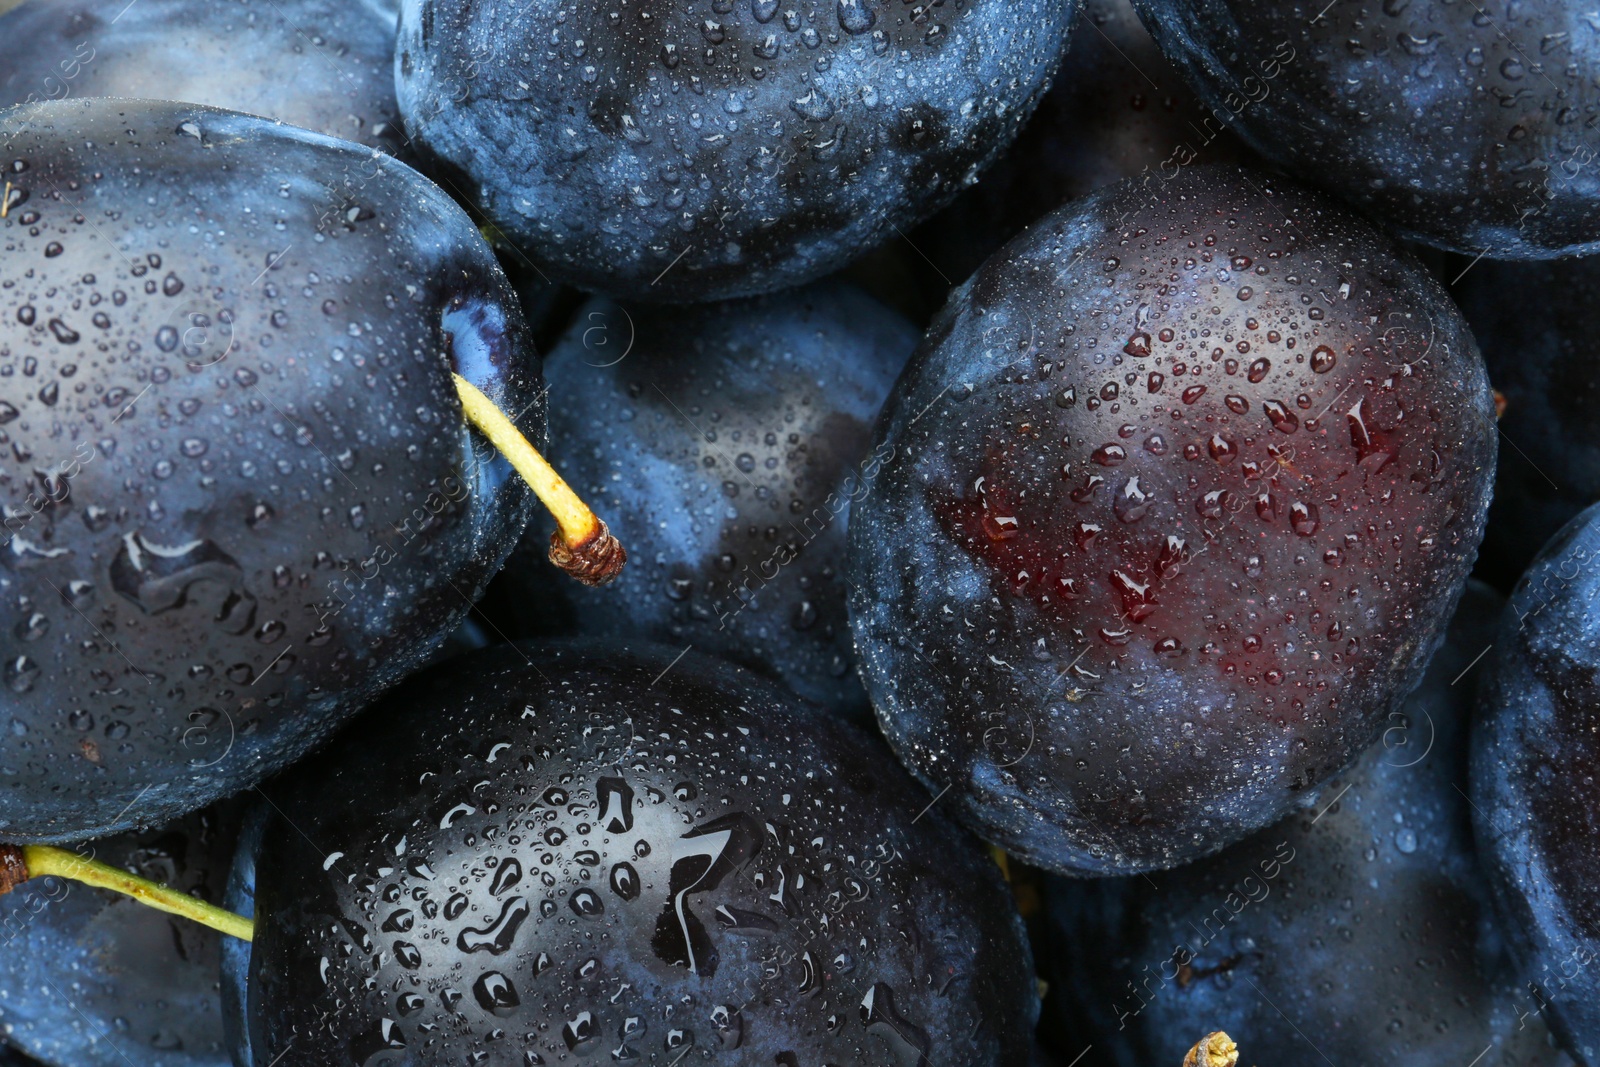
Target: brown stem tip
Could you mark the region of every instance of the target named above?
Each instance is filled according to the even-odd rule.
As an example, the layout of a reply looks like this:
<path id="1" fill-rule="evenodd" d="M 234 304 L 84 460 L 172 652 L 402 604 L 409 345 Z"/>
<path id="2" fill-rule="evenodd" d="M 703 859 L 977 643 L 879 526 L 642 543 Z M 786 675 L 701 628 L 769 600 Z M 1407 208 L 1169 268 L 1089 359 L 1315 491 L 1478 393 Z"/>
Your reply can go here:
<path id="1" fill-rule="evenodd" d="M 21 847 L 9 844 L 0 844 L 0 896 L 9 893 L 30 878 L 30 873 Z"/>
<path id="2" fill-rule="evenodd" d="M 1205 1037 L 1190 1050 L 1183 1062 L 1183 1067 L 1236 1067 L 1239 1057 L 1237 1046 L 1225 1032 L 1215 1032 Z"/>
<path id="3" fill-rule="evenodd" d="M 610 532 L 604 521 L 597 518 L 595 530 L 586 538 L 575 545 L 569 545 L 559 530 L 551 534 L 549 558 L 552 563 L 569 575 L 585 585 L 598 586 L 609 582 L 619 574 L 627 560 L 627 553 L 622 545 Z"/>

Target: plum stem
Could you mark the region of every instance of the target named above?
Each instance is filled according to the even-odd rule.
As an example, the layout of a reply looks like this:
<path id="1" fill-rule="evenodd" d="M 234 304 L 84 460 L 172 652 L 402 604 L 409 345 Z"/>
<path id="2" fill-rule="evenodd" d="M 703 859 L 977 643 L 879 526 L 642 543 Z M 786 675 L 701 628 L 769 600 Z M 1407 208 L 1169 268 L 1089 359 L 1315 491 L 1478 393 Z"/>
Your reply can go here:
<path id="1" fill-rule="evenodd" d="M 253 921 L 170 887 L 161 885 L 107 864 L 53 846 L 0 844 L 0 895 L 33 878 L 54 876 L 113 891 L 131 897 L 152 908 L 193 920 L 224 934 L 248 941 L 253 939 Z"/>
<path id="2" fill-rule="evenodd" d="M 1189 1051 L 1183 1062 L 1183 1067 L 1236 1067 L 1239 1057 L 1237 1046 L 1227 1034 L 1219 1031 L 1206 1036 Z"/>
<path id="3" fill-rule="evenodd" d="M 551 536 L 550 560 L 584 585 L 602 585 L 616 577 L 627 560 L 626 551 L 602 522 L 539 453 L 492 400 L 459 374 L 452 374 L 467 420 L 490 440 L 519 473 L 556 520 L 558 531 Z"/>

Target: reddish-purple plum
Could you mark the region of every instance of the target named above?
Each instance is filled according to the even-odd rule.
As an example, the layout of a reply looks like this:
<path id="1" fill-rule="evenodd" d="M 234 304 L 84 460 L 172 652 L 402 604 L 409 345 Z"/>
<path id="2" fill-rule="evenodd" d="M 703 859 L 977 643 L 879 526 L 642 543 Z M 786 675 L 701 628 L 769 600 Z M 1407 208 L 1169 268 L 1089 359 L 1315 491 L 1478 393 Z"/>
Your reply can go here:
<path id="1" fill-rule="evenodd" d="M 851 515 L 850 607 L 864 678 L 882 725 L 903 761 L 982 835 L 1028 861 L 1057 871 L 1105 874 L 1169 867 L 1214 851 L 1273 821 L 1356 757 L 1418 681 L 1465 579 L 1480 539 L 1494 467 L 1493 404 L 1481 360 L 1460 315 L 1436 281 L 1364 221 L 1295 184 L 1232 168 L 1193 168 L 1152 193 L 1132 180 L 1049 215 L 995 255 L 951 299 L 894 390 L 877 432 L 895 453 Z"/>

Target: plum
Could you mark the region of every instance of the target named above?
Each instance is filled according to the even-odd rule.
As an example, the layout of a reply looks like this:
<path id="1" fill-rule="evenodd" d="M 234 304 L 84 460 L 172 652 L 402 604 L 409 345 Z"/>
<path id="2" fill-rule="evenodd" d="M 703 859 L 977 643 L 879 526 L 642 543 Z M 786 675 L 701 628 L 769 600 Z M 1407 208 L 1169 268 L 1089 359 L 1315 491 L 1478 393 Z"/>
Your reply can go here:
<path id="1" fill-rule="evenodd" d="M 0 929 L 5 930 L 6 950 L 0 954 L 0 1018 L 4 1018 L 6 1039 L 52 1067 L 227 1067 L 219 993 L 221 936 L 209 928 L 140 906 L 135 901 L 61 879 L 47 878 L 30 883 L 0 900 Z M 236 806 L 226 803 L 194 814 L 159 830 L 118 835 L 83 847 L 98 859 L 199 896 L 220 900 L 227 876 L 238 820 Z"/>
<path id="2" fill-rule="evenodd" d="M 1600 107 L 1600 43 L 1587 8 L 1570 0 L 1522 0 L 1494 6 L 1445 0 L 1279 3 L 1250 0 L 1133 0 L 1161 47 L 1218 114 L 1263 155 L 1376 215 L 1409 237 L 1471 255 L 1525 260 L 1600 251 L 1600 138 L 1593 118 Z"/>
<path id="3" fill-rule="evenodd" d="M 595 1060 L 669 1064 L 687 1059 L 798 1067 L 945 1063 L 989 1067 L 1027 1062 L 1037 1007 L 1027 942 L 996 867 L 972 839 L 943 817 L 875 739 L 738 667 L 661 645 L 524 643 L 491 649 L 420 677 L 376 707 L 326 750 L 272 785 L 253 861 L 234 868 L 255 886 L 230 888 L 230 900 L 253 899 L 255 941 L 231 956 L 229 1002 L 249 1026 L 240 1064 L 264 1067 L 291 1046 L 298 1063 L 478 1063 L 490 1067 Z"/>
<path id="4" fill-rule="evenodd" d="M 0 225 L 0 517 L 0 699 L 9 734 L 0 758 L 0 841 L 67 841 L 163 823 L 257 782 L 295 759 L 373 696 L 416 666 L 455 627 L 524 529 L 533 500 L 507 464 L 471 435 L 452 374 L 458 370 L 541 437 L 544 417 L 539 370 L 508 284 L 464 212 L 413 170 L 371 150 L 238 113 L 179 103 L 89 99 L 29 105 L 0 113 L 7 193 Z"/>
<path id="5" fill-rule="evenodd" d="M 1600 428 L 1592 417 L 1600 400 L 1600 353 L 1593 347 L 1600 332 L 1600 310 L 1592 296 L 1600 282 L 1600 260 L 1590 258 L 1551 263 L 1480 263 L 1464 274 L 1455 295 L 1480 345 L 1494 386 L 1504 397 L 1504 412 L 1499 421 L 1502 441 L 1494 496 L 1478 572 L 1509 591 L 1543 545 L 1584 508 L 1600 499 Z"/>
<path id="6" fill-rule="evenodd" d="M 1460 316 L 1436 281 L 1361 219 L 1290 183 L 1232 168 L 1191 168 L 1152 194 L 1133 179 L 1052 214 L 994 255 L 950 300 L 899 381 L 878 424 L 876 445 L 896 450 L 851 512 L 849 609 L 868 693 L 899 757 L 983 836 L 1030 863 L 1061 872 L 1112 874 L 1168 867 L 1215 851 L 1275 821 L 1354 758 L 1418 681 L 1465 580 L 1480 539 L 1494 467 L 1493 404 L 1480 357 Z"/>
<path id="7" fill-rule="evenodd" d="M 1553 1066 L 1571 1062 L 1552 1047 L 1534 1001 L 1521 991 L 1491 906 L 1474 846 L 1467 788 L 1468 735 L 1477 661 L 1494 639 L 1503 601 L 1490 587 L 1472 582 L 1420 688 L 1393 715 L 1382 737 L 1310 807 L 1198 864 L 1152 876 L 1092 881 L 1053 879 L 1045 893 L 1055 951 L 1044 955 L 1054 996 L 1050 1014 L 1081 1019 L 1071 1040 L 1094 1042 L 1119 1066 L 1176 1062 L 1196 1032 L 1216 1026 L 1250 1036 L 1251 1054 L 1262 1063 L 1404 1064 L 1408 1067 L 1465 1067 L 1490 1048 L 1479 1064 Z"/>
<path id="8" fill-rule="evenodd" d="M 118 97 L 171 99 L 243 111 L 395 153 L 405 148 L 392 74 L 397 11 L 377 0 L 109 0 L 28 0 L 0 17 L 0 107 L 74 97 Z"/>
<path id="9" fill-rule="evenodd" d="M 536 522 L 485 600 L 500 607 L 499 617 L 524 617 L 501 628 L 507 636 L 536 636 L 559 600 L 577 630 L 590 635 L 644 637 L 729 658 L 782 680 L 799 694 L 830 707 L 867 714 L 867 699 L 856 676 L 843 587 L 845 536 L 851 500 L 882 460 L 867 453 L 872 422 L 918 338 L 911 325 L 850 285 L 822 283 L 792 293 L 686 308 L 627 309 L 601 298 L 587 304 L 546 359 L 547 384 L 562 401 L 550 410 L 551 457 L 585 495 L 617 519 L 617 532 L 635 553 L 636 565 L 606 588 L 590 589 L 565 581 L 539 558 L 540 526 Z"/>
<path id="10" fill-rule="evenodd" d="M 947 208 L 909 235 L 947 280 L 962 281 L 1004 243 L 1059 205 L 1130 176 L 1157 183 L 1173 169 L 1199 160 L 1210 163 L 1240 162 L 1252 154 L 1222 120 L 1200 104 L 1175 67 L 1166 61 L 1127 0 L 1086 0 L 1068 52 L 1049 92 L 1007 153 Z"/>
<path id="11" fill-rule="evenodd" d="M 401 8 L 396 74 L 401 112 L 417 144 L 551 278 L 615 296 L 678 302 L 756 295 L 816 279 L 939 209 L 998 155 L 1028 117 L 1058 62 L 1080 0 L 961 0 L 912 6 L 896 0 L 830 0 L 785 6 L 774 0 L 706 0 L 672 5 L 548 0 L 519 4 L 456 4 L 406 0 Z"/>
<path id="12" fill-rule="evenodd" d="M 1595 563 L 1600 557 L 1600 508 L 1597 504 L 1578 515 L 1546 545 L 1515 590 L 1502 622 L 1480 691 L 1472 745 L 1472 793 L 1475 828 L 1491 886 L 1529 994 L 1568 1049 L 1584 1064 L 1600 1064 L 1600 795 L 1595 776 L 1600 757 L 1599 615 L 1593 606 L 1600 589 Z"/>

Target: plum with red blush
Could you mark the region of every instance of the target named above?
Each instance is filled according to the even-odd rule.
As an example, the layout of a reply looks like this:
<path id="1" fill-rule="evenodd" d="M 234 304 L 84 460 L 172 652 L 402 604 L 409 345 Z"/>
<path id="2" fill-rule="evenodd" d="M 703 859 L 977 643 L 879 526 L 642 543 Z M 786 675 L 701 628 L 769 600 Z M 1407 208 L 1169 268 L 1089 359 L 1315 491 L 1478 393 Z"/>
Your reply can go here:
<path id="1" fill-rule="evenodd" d="M 952 297 L 898 383 L 876 432 L 894 451 L 851 517 L 850 609 L 864 678 L 881 724 L 901 758 L 963 821 L 1016 857 L 1058 872 L 1104 875 L 1168 868 L 1216 851 L 1277 819 L 1353 760 L 1420 679 L 1460 593 L 1481 539 L 1495 463 L 1494 411 L 1482 360 L 1459 312 L 1429 273 L 1363 220 L 1295 184 L 1235 168 L 1193 168 L 1156 187 L 1124 181 L 1046 217 L 997 253 Z"/>

